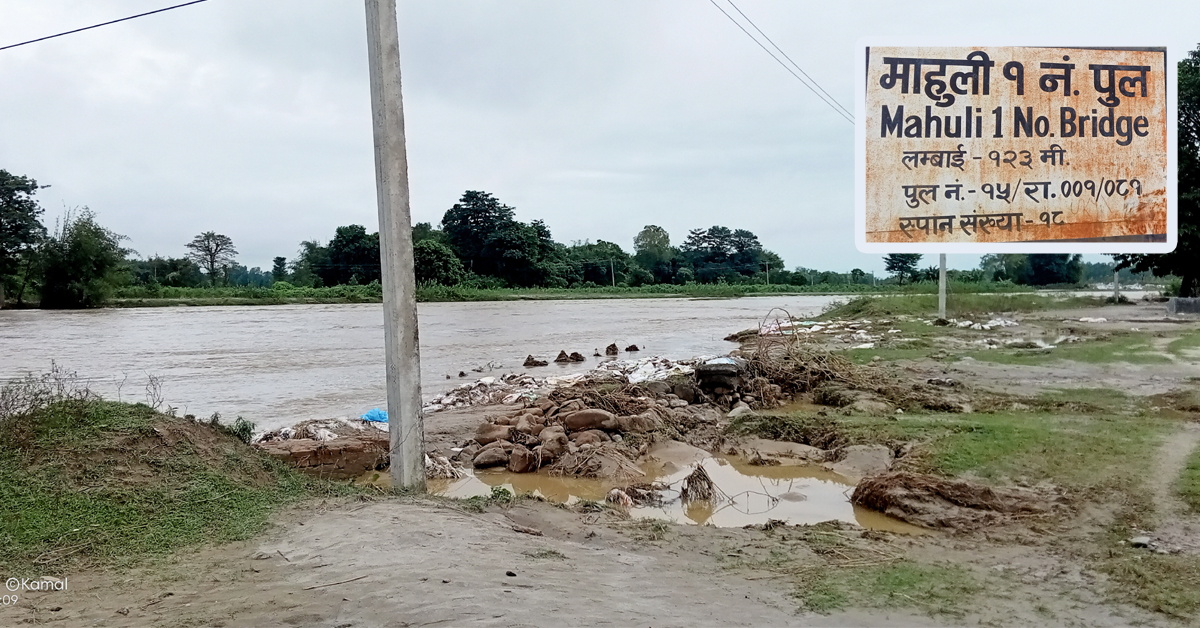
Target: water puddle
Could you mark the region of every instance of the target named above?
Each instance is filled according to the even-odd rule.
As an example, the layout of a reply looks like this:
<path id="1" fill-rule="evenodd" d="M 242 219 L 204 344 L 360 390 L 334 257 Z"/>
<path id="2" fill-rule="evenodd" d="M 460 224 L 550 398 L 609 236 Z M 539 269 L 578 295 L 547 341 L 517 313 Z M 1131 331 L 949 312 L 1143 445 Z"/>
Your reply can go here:
<path id="1" fill-rule="evenodd" d="M 672 488 L 663 492 L 664 504 L 660 507 L 634 507 L 629 511 L 633 517 L 669 520 L 677 523 L 734 527 L 764 523 L 770 519 L 783 520 L 790 524 L 812 524 L 837 519 L 867 528 L 906 534 L 925 534 L 927 530 L 871 510 L 851 504 L 849 500 L 854 484 L 847 478 L 814 466 L 801 465 L 757 466 L 738 456 L 713 456 L 701 462 L 714 484 L 731 499 L 720 503 L 694 502 L 685 505 L 679 498 L 679 484 L 693 469 L 648 464 L 642 468 L 648 475 L 641 481 L 670 484 Z M 518 474 L 504 470 L 480 469 L 465 478 L 454 480 L 429 480 L 430 493 L 448 497 L 461 498 L 490 495 L 493 487 L 503 487 L 517 494 L 535 494 L 551 502 L 572 504 L 582 500 L 602 501 L 615 483 L 611 480 L 551 476 L 543 472 Z M 381 484 L 389 482 L 387 474 L 373 474 L 379 478 L 362 478 Z"/>

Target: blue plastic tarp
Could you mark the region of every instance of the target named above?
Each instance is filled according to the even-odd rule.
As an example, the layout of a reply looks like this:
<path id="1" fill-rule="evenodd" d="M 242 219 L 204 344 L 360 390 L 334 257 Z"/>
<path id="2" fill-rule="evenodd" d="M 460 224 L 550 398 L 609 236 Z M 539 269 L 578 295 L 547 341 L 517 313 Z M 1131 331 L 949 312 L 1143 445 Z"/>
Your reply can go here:
<path id="1" fill-rule="evenodd" d="M 388 413 L 385 411 L 378 408 L 374 408 L 361 416 L 361 419 L 372 422 L 380 422 L 384 423 L 388 422 Z"/>

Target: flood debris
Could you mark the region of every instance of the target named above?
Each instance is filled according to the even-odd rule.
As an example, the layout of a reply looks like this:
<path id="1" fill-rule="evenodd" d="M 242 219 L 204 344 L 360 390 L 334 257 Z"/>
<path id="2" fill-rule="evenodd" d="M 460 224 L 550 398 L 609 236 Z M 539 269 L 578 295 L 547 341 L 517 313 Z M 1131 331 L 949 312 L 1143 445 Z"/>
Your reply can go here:
<path id="1" fill-rule="evenodd" d="M 914 524 L 934 528 L 969 529 L 1002 522 L 1016 518 L 1046 514 L 1059 504 L 1059 499 L 1048 491 L 1020 488 L 997 488 L 970 481 L 901 471 L 872 475 L 859 482 L 851 497 L 852 503 L 866 507 Z"/>
<path id="2" fill-rule="evenodd" d="M 425 463 L 426 479 L 458 479 L 466 476 L 466 472 L 462 468 L 455 465 L 444 456 L 426 454 L 424 459 Z"/>
<path id="3" fill-rule="evenodd" d="M 634 500 L 624 491 L 619 488 L 613 488 L 607 493 L 605 500 L 607 502 L 622 508 L 628 509 L 634 507 Z"/>
<path id="4" fill-rule="evenodd" d="M 684 479 L 681 489 L 681 497 L 685 502 L 710 501 L 718 497 L 719 492 L 709 475 L 702 465 L 696 464 L 694 471 Z"/>

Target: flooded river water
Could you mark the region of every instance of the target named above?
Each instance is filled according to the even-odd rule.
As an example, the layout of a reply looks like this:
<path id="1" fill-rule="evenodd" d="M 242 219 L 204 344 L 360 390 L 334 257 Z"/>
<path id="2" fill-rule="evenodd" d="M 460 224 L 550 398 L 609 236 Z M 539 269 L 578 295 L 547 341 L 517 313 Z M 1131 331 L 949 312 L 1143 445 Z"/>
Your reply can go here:
<path id="1" fill-rule="evenodd" d="M 223 417 L 243 416 L 263 429 L 274 429 L 306 419 L 358 415 L 374 407 L 386 407 L 383 355 L 382 308 L 379 304 L 187 307 L 70 311 L 0 310 L 0 380 L 48 371 L 51 361 L 90 380 L 92 388 L 106 397 L 142 401 L 148 373 L 162 378 L 165 403 L 201 417 L 218 411 Z M 640 357 L 659 356 L 676 359 L 726 353 L 736 346 L 722 339 L 732 332 L 754 326 L 772 307 L 783 307 L 796 317 L 813 316 L 838 296 L 771 296 L 715 300 L 647 299 L 449 303 L 419 304 L 423 394 L 426 400 L 462 382 L 456 374 L 465 370 L 469 379 L 518 371 L 527 354 L 553 359 L 560 349 L 590 355 L 611 343 L 641 346 Z M 528 370 L 539 375 L 562 374 L 595 366 L 591 356 L 586 362 Z"/>

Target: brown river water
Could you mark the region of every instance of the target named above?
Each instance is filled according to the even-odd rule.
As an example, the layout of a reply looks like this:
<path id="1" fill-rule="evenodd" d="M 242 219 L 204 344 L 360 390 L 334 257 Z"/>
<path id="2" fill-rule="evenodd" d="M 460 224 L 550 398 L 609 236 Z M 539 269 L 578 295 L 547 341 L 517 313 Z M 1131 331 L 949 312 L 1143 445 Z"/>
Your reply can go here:
<path id="1" fill-rule="evenodd" d="M 374 407 L 386 408 L 382 312 L 380 304 L 104 309 L 89 311 L 0 310 L 0 380 L 47 372 L 52 362 L 87 379 L 92 389 L 108 398 L 143 401 L 148 373 L 160 378 L 165 403 L 197 416 L 245 417 L 263 430 L 287 426 L 306 419 L 359 415 Z M 468 380 L 515 371 L 541 375 L 562 374 L 592 368 L 597 360 L 526 370 L 521 365 L 528 354 L 551 359 L 561 350 L 589 355 L 611 343 L 641 346 L 639 357 L 659 356 L 675 359 L 724 354 L 737 346 L 722 339 L 730 333 L 755 326 L 773 307 L 784 307 L 795 317 L 814 316 L 838 296 L 768 296 L 713 300 L 661 299 L 423 303 L 418 306 L 424 400 L 464 382 L 456 374 L 465 370 Z"/>

